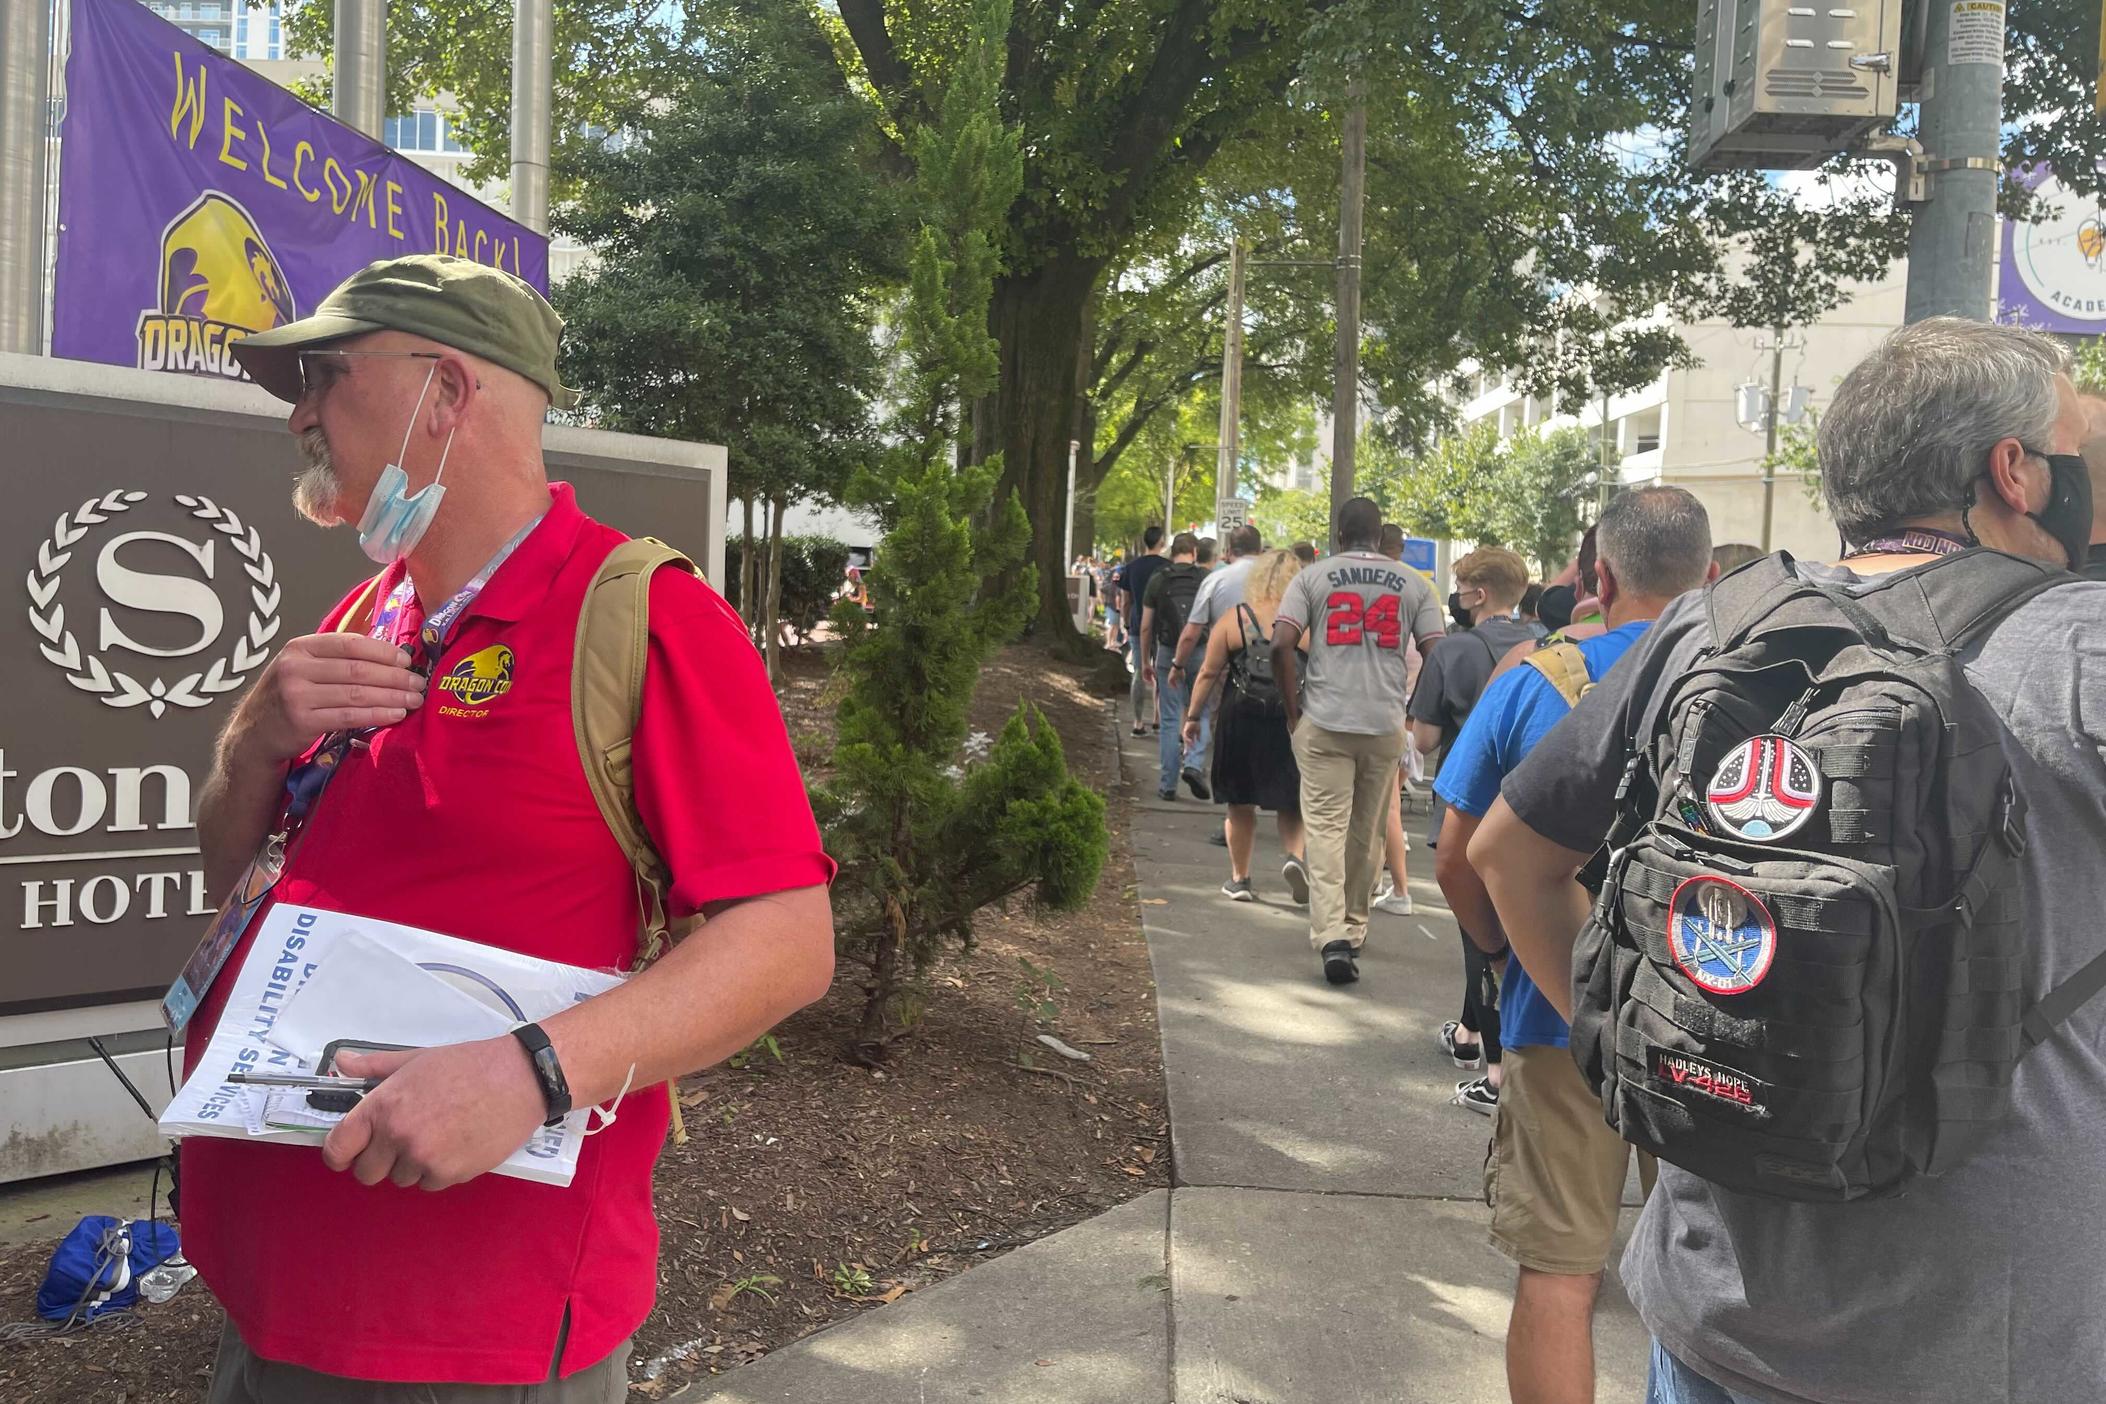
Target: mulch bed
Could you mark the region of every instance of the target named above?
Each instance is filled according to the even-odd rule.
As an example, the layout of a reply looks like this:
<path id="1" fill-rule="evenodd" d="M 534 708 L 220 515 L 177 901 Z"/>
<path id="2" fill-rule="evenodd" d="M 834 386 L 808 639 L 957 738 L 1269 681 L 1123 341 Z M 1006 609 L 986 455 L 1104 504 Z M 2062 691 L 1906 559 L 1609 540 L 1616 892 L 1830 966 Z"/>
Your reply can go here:
<path id="1" fill-rule="evenodd" d="M 1109 798 L 1112 850 L 1094 900 L 1075 914 L 1036 913 L 1020 902 L 981 917 L 977 948 L 932 968 L 923 1016 L 881 1069 L 860 1068 L 842 1058 L 861 1006 L 860 968 L 844 965 L 829 996 L 774 1031 L 780 1056 L 754 1049 L 740 1069 L 718 1068 L 682 1083 L 690 1143 L 667 1148 L 656 1173 L 662 1239 L 659 1306 L 638 1334 L 631 1369 L 633 1397 L 660 1400 L 825 1326 L 873 1309 L 1168 1182 L 1169 1143 L 1153 985 L 1140 926 L 1109 705 L 1083 690 L 1083 672 L 1023 646 L 1002 652 L 984 671 L 972 715 L 974 728 L 996 733 L 1020 697 L 1030 697 L 1061 734 L 1071 770 Z M 33 1345 L 0 1346 L 0 1401 L 200 1401 L 222 1313 L 200 1282 L 166 1304 L 142 1308 L 138 1323 Z M 817 648 L 790 653 L 782 702 L 801 756 L 816 760 L 830 726 L 829 658 Z M 25 1319 L 52 1245 L 0 1250 L 0 1318 Z M 1024 959 L 1059 976 L 1058 1015 L 1041 1026 L 1018 1009 Z M 1045 1031 L 1093 1055 L 1088 1064 L 1065 1061 L 1032 1041 Z"/>

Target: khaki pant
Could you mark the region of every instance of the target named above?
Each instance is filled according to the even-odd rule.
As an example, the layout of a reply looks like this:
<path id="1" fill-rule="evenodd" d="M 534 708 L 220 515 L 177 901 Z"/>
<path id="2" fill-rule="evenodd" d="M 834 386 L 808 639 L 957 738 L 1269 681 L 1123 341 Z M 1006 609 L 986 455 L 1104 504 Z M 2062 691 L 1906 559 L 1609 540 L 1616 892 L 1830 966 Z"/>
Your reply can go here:
<path id="1" fill-rule="evenodd" d="M 1306 860 L 1310 875 L 1311 944 L 1317 949 L 1343 939 L 1357 950 L 1364 941 L 1389 804 L 1394 801 L 1404 739 L 1401 731 L 1372 735 L 1327 731 L 1303 717 L 1292 735 L 1293 750 L 1300 768 L 1302 814 L 1306 829 Z"/>
<path id="2" fill-rule="evenodd" d="M 229 1320 L 223 1329 L 206 1404 L 623 1404 L 628 1394 L 627 1363 L 631 1345 L 626 1341 L 602 1361 L 568 1377 L 531 1385 L 433 1384 L 371 1382 L 326 1375 L 254 1356 Z"/>
<path id="3" fill-rule="evenodd" d="M 1485 1175 L 1486 1197 L 1492 1209 L 1490 1245 L 1523 1267 L 1547 1274 L 1581 1276 L 1602 1272 L 1613 1246 L 1632 1147 L 1604 1122 L 1599 1098 L 1590 1090 L 1567 1048 L 1536 1045 L 1505 1049 L 1502 1080 Z M 1641 1185 L 1649 1195 L 1657 1173 L 1653 1156 L 1639 1151 Z"/>

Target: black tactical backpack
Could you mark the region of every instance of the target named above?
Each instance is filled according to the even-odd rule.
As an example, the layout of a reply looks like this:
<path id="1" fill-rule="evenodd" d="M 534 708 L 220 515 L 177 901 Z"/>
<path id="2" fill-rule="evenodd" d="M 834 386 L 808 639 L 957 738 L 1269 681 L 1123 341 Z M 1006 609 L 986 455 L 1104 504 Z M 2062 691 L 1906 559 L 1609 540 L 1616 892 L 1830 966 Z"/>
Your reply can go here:
<path id="1" fill-rule="evenodd" d="M 1164 647 L 1174 647 L 1188 621 L 1200 587 L 1208 573 L 1194 563 L 1176 562 L 1164 568 L 1157 577 L 1161 582 L 1155 609 L 1155 642 Z"/>
<path id="2" fill-rule="evenodd" d="M 1959 1163 L 2006 1115 L 2017 1060 L 2106 983 L 2103 956 L 2027 1011 L 2022 1005 L 2024 800 L 2005 761 L 1998 718 L 1966 678 L 1954 654 L 2013 610 L 2069 575 L 2004 553 L 1970 549 L 1850 594 L 1801 577 L 1784 553 L 1747 565 L 1709 590 L 1710 641 L 1681 677 L 1665 680 L 1633 736 L 1607 881 L 1575 951 L 1572 1050 L 1612 1126 L 1629 1141 L 1726 1189 L 1791 1199 L 1838 1202 L 1886 1192 Z"/>

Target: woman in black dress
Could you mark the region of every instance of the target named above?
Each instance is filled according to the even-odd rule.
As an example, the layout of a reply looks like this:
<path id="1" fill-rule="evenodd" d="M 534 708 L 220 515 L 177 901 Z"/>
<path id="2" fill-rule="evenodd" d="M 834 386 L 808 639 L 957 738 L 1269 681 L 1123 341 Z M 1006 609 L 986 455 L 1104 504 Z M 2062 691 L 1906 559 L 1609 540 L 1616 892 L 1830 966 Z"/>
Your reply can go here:
<path id="1" fill-rule="evenodd" d="M 1217 687 L 1226 682 L 1216 726 L 1212 768 L 1213 797 L 1228 806 L 1227 833 L 1232 873 L 1222 892 L 1235 901 L 1255 901 L 1251 870 L 1258 810 L 1273 810 L 1285 859 L 1281 873 L 1297 903 L 1306 901 L 1307 885 L 1300 806 L 1300 777 L 1281 703 L 1270 675 L 1270 633 L 1279 600 L 1303 564 L 1291 551 L 1275 550 L 1261 556 L 1246 579 L 1243 603 L 1210 630 L 1204 662 L 1195 680 L 1184 724 L 1187 743 L 1196 741 L 1200 720 Z"/>

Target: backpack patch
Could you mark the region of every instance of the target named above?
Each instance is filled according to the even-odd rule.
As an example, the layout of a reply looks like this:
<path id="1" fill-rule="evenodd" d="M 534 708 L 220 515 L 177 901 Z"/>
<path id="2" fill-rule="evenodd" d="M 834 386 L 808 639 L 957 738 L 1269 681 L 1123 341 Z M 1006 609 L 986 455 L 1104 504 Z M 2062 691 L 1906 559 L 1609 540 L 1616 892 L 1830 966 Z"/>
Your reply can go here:
<path id="1" fill-rule="evenodd" d="M 1758 896 L 1728 879 L 1707 875 L 1689 876 L 1676 887 L 1669 902 L 1668 945 L 1676 966 L 1703 990 L 1720 995 L 1739 995 L 1756 989 L 1768 974 L 1777 948 L 1777 923 Z"/>
<path id="2" fill-rule="evenodd" d="M 1812 816 L 1820 800 L 1823 777 L 1813 757 L 1792 740 L 1770 732 L 1753 737 L 1727 753 L 1715 771 L 1706 792 L 1706 810 L 1712 822 L 1727 834 L 1749 841 L 1774 842 L 1796 831 Z"/>

